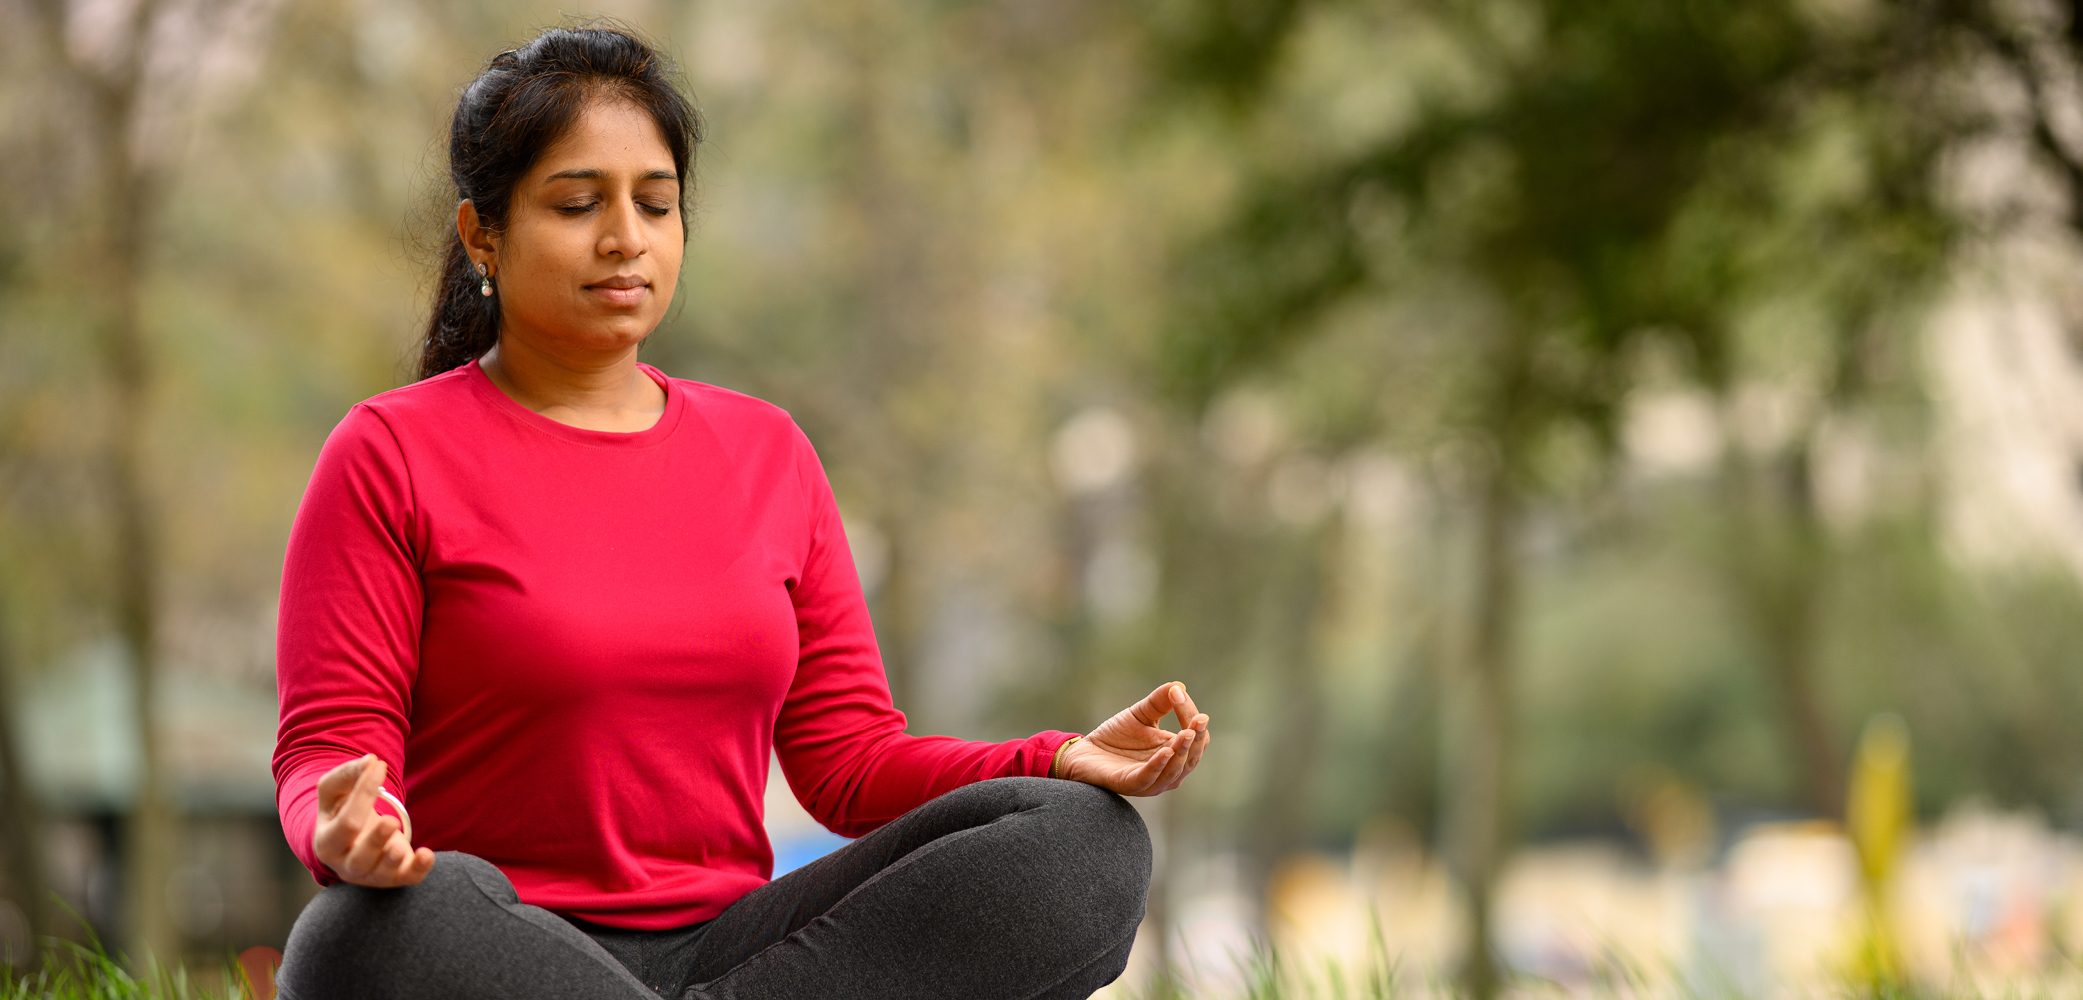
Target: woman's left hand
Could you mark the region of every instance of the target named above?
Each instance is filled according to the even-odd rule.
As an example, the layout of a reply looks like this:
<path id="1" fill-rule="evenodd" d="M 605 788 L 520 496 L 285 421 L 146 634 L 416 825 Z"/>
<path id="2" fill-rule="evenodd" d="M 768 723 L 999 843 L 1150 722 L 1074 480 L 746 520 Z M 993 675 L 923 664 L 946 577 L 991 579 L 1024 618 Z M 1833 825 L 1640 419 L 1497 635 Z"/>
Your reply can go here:
<path id="1" fill-rule="evenodd" d="M 1167 682 L 1143 699 L 1116 714 L 1092 732 L 1064 748 L 1060 775 L 1132 796 L 1153 796 L 1177 787 L 1198 764 L 1208 744 L 1209 716 L 1199 713 L 1182 682 Z M 1184 724 L 1176 734 L 1157 725 L 1173 711 Z"/>

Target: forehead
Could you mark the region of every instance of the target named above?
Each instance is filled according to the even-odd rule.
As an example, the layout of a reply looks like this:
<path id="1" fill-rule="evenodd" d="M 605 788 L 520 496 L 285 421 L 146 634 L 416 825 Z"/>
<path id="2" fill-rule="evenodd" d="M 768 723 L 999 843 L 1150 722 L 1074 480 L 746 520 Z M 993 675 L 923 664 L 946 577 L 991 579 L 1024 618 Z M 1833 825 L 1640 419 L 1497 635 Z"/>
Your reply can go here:
<path id="1" fill-rule="evenodd" d="M 675 178 L 673 158 L 657 123 L 647 111 L 625 99 L 602 97 L 589 100 L 568 129 L 540 158 L 530 173 L 546 180 L 555 174 L 582 172 L 596 176 L 629 176 L 647 179 L 662 174 L 664 179 Z"/>

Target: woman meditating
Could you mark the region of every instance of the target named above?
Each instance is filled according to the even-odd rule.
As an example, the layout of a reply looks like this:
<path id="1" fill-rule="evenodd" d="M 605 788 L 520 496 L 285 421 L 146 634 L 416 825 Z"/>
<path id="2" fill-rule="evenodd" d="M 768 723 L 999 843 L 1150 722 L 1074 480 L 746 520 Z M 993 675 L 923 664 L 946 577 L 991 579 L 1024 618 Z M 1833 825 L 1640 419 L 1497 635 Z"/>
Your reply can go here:
<path id="1" fill-rule="evenodd" d="M 1051 730 L 1001 744 L 908 734 L 891 697 L 832 489 L 813 446 L 783 408 L 637 361 L 672 299 L 681 263 L 699 119 L 653 48 L 619 28 L 555 29 L 495 58 L 461 96 L 450 129 L 450 170 L 459 202 L 416 382 L 354 404 L 324 443 L 289 539 L 281 594 L 278 663 L 281 720 L 272 764 L 287 841 L 323 887 L 291 930 L 277 982 L 284 998 L 1084 998 L 1122 973 L 1148 894 L 1152 844 L 1128 796 L 1176 789 L 1205 752 L 1208 726 L 1180 683 L 1167 683 L 1083 736 Z M 762 820 L 770 753 L 806 810 L 852 843 L 776 880 Z"/>

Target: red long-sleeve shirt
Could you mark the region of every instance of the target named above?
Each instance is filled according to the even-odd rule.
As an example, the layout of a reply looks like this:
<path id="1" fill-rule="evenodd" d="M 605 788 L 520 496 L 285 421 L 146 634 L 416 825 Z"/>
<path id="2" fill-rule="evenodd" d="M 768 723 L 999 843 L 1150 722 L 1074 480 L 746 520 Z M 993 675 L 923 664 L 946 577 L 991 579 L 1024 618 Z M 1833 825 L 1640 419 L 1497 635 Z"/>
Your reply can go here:
<path id="1" fill-rule="evenodd" d="M 803 807 L 834 833 L 857 837 L 950 789 L 995 776 L 1046 775 L 1057 749 L 1074 734 L 1052 730 L 1003 744 L 910 734 L 892 699 L 831 488 L 813 447 L 784 409 L 742 394 L 638 366 L 668 391 L 665 410 L 653 428 L 628 434 L 571 427 L 519 406 L 474 363 L 355 404 L 324 443 L 289 538 L 281 591 L 277 667 L 281 717 L 272 765 L 285 837 L 322 886 L 339 880 L 312 852 L 319 776 L 371 751 L 388 763 L 387 785 L 410 809 L 415 845 L 478 854 L 501 868 L 526 902 L 610 926 L 663 930 L 710 918 L 772 876 L 761 808 L 771 752 Z"/>

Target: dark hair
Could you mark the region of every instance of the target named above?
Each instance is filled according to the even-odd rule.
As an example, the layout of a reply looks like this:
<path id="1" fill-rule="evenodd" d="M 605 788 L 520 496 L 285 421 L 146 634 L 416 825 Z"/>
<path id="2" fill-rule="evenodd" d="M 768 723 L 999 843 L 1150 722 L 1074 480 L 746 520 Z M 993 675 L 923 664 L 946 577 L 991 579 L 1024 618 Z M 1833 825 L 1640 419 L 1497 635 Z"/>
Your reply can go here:
<path id="1" fill-rule="evenodd" d="M 651 114 L 671 152 L 681 185 L 683 240 L 687 237 L 688 199 L 693 186 L 691 168 L 704 129 L 699 114 L 674 83 L 674 69 L 655 47 L 621 26 L 593 26 L 550 28 L 523 46 L 496 54 L 479 77 L 463 89 L 450 125 L 449 174 L 456 194 L 447 223 L 453 228 L 453 206 L 461 200 L 471 200 L 483 225 L 495 232 L 503 230 L 509 201 L 516 183 L 575 122 L 588 102 L 598 97 L 626 99 Z M 443 251 L 419 368 L 421 380 L 468 363 L 496 345 L 499 327 L 499 296 L 481 296 L 480 282 L 458 234 L 450 233 Z"/>

